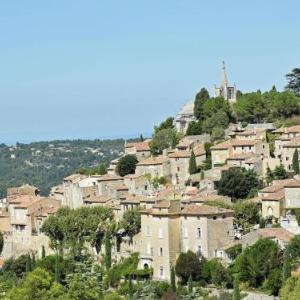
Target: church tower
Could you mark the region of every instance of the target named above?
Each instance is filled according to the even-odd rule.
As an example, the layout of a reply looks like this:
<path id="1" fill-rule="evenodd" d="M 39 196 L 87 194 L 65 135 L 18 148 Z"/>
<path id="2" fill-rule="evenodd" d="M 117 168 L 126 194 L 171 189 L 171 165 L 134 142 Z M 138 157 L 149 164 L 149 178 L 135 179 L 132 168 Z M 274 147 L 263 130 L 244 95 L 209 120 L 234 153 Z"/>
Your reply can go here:
<path id="1" fill-rule="evenodd" d="M 222 64 L 221 77 L 221 83 L 219 87 L 218 87 L 215 85 L 214 87 L 215 97 L 222 97 L 226 100 L 227 100 L 231 103 L 236 102 L 236 100 L 237 90 L 235 85 L 233 86 L 229 86 L 226 71 L 225 63 L 223 60 Z"/>

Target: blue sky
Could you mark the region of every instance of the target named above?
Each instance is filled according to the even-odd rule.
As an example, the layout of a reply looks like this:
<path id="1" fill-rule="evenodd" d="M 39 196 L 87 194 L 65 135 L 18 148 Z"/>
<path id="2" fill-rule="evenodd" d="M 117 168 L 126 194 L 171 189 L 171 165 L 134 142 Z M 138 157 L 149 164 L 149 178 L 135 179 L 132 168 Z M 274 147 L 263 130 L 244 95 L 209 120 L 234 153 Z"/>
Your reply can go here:
<path id="1" fill-rule="evenodd" d="M 226 60 L 229 81 L 245 92 L 258 89 L 267 90 L 274 84 L 281 90 L 285 83 L 284 75 L 294 67 L 299 67 L 300 61 L 300 1 L 253 0 L 249 1 L 154 0 L 148 1 L 136 0 L 102 1 L 82 0 L 20 1 L 10 0 L 0 2 L 0 109 L 1 113 L 0 142 L 8 142 L 72 138 L 92 138 L 130 136 L 141 133 L 147 134 L 151 133 L 153 125 L 173 114 L 188 100 L 193 99 L 196 92 L 205 85 L 211 93 L 213 85 L 220 82 L 221 61 Z"/>

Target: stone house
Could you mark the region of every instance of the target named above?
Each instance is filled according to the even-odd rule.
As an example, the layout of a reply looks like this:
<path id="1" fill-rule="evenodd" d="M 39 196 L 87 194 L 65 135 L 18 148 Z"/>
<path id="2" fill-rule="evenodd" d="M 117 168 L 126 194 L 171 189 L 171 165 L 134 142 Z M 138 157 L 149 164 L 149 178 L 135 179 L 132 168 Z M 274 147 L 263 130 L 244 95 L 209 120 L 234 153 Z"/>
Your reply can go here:
<path id="1" fill-rule="evenodd" d="M 170 163 L 171 175 L 171 180 L 173 185 L 179 185 L 184 186 L 190 175 L 189 170 L 189 164 L 191 156 L 191 152 L 189 151 L 184 150 L 182 151 L 175 151 L 169 154 Z"/>
<path id="2" fill-rule="evenodd" d="M 231 156 L 244 154 L 260 156 L 261 159 L 269 157 L 269 147 L 268 143 L 258 139 L 252 140 L 251 139 L 247 140 L 232 139 L 224 142 L 211 147 L 212 163 L 213 166 L 216 166 L 225 164 L 228 158 L 232 157 Z"/>
<path id="3" fill-rule="evenodd" d="M 117 175 L 111 175 L 107 174 L 105 175 L 104 175 L 97 177 L 97 188 L 98 190 L 97 195 L 110 195 L 111 190 L 114 184 L 123 184 L 123 178 Z"/>
<path id="4" fill-rule="evenodd" d="M 148 177 L 144 175 L 131 174 L 127 174 L 129 175 L 124 176 L 124 184 L 128 187 L 128 191 L 130 194 L 143 195 L 152 195 L 154 192 L 152 185 Z"/>
<path id="5" fill-rule="evenodd" d="M 90 195 L 97 195 L 97 178 L 101 176 L 89 176 L 78 174 L 73 174 L 63 179 L 63 198 L 62 205 L 72 208 L 76 208 L 81 207 L 84 203 L 83 199 Z"/>
<path id="6" fill-rule="evenodd" d="M 51 251 L 48 238 L 41 232 L 41 228 L 44 221 L 49 215 L 55 213 L 60 208 L 61 204 L 58 200 L 39 196 L 21 195 L 10 199 L 9 206 L 10 224 L 11 226 L 10 231 L 11 233 L 6 243 L 3 255 L 16 256 L 33 251 L 40 253 L 42 245 L 44 245 L 47 252 Z"/>
<path id="7" fill-rule="evenodd" d="M 273 131 L 274 134 L 278 136 L 275 138 L 274 147 L 275 145 L 274 153 L 275 157 L 280 158 L 282 158 L 283 154 L 283 147 L 287 144 L 293 139 L 300 136 L 300 125 L 295 125 L 297 126 L 293 126 L 286 128 L 280 128 L 276 130 Z M 284 157 L 283 160 L 284 162 Z"/>
<path id="8" fill-rule="evenodd" d="M 227 245 L 233 241 L 234 234 L 233 233 L 233 211 L 217 207 L 205 205 L 189 204 L 184 207 L 180 214 L 181 224 L 181 230 L 182 234 L 181 239 L 181 251 L 185 252 L 189 250 L 198 253 L 208 259 L 216 257 L 225 258 L 225 254 L 222 249 Z"/>
<path id="9" fill-rule="evenodd" d="M 159 177 L 171 178 L 170 177 L 170 162 L 168 157 L 167 156 L 159 155 L 161 156 L 154 157 L 150 157 L 138 163 L 136 167 L 135 174 L 139 175 L 143 175 L 150 174 L 152 178 Z"/>
<path id="10" fill-rule="evenodd" d="M 233 211 L 205 205 L 199 205 L 191 204 L 187 205 L 182 209 L 180 200 L 161 200 L 156 202 L 151 209 L 141 210 L 141 217 L 140 258 L 139 266 L 142 268 L 149 267 L 153 267 L 153 279 L 158 280 L 170 280 L 170 268 L 175 265 L 176 260 L 180 253 L 189 250 L 197 252 L 207 258 L 218 257 L 225 257 L 222 248 L 233 240 Z"/>
<path id="11" fill-rule="evenodd" d="M 150 145 L 150 141 L 152 140 L 145 140 L 147 141 L 132 143 L 126 143 L 125 146 L 125 155 L 131 154 L 132 155 L 136 155 L 137 159 L 140 161 L 141 161 L 151 156 Z"/>
<path id="12" fill-rule="evenodd" d="M 286 143 L 282 145 L 280 159 L 281 157 L 281 162 L 284 166 L 286 170 L 291 171 L 293 171 L 292 163 L 293 159 L 294 152 L 297 151 L 299 152 L 300 150 L 300 136 L 297 136 Z"/>

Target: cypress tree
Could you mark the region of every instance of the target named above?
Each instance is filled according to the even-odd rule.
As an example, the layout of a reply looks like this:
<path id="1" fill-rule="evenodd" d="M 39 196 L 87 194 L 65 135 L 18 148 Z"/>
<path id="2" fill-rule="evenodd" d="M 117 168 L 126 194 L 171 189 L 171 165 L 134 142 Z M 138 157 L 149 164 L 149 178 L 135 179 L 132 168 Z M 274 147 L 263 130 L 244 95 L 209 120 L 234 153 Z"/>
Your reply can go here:
<path id="1" fill-rule="evenodd" d="M 171 288 L 173 292 L 176 292 L 176 285 L 175 270 L 173 266 L 171 268 Z"/>
<path id="2" fill-rule="evenodd" d="M 45 248 L 43 244 L 42 248 L 42 252 L 41 255 L 42 259 L 45 258 L 46 254 L 45 253 Z"/>
<path id="3" fill-rule="evenodd" d="M 130 274 L 128 285 L 128 290 L 129 298 L 130 300 L 133 299 L 133 288 L 131 275 Z"/>
<path id="4" fill-rule="evenodd" d="M 285 282 L 291 275 L 291 264 L 289 256 L 286 252 L 283 259 L 282 276 L 282 282 Z"/>
<path id="5" fill-rule="evenodd" d="M 235 279 L 234 282 L 234 290 L 232 299 L 235 300 L 241 300 L 241 296 L 240 292 L 239 283 L 237 279 Z"/>
<path id="6" fill-rule="evenodd" d="M 109 233 L 110 232 L 106 232 L 105 237 L 105 255 L 104 259 L 105 263 L 105 266 L 107 270 L 110 269 L 111 265 L 111 237 Z"/>
<path id="7" fill-rule="evenodd" d="M 31 271 L 32 269 L 32 264 L 30 255 L 28 253 L 27 257 L 26 266 L 26 273 Z"/>
<path id="8" fill-rule="evenodd" d="M 295 174 L 299 174 L 299 156 L 298 151 L 296 148 L 293 155 L 292 166 Z"/>
<path id="9" fill-rule="evenodd" d="M 192 276 L 190 276 L 188 280 L 188 293 L 191 294 L 192 294 L 193 290 L 193 285 Z"/>
<path id="10" fill-rule="evenodd" d="M 31 268 L 34 269 L 36 265 L 36 262 L 35 255 L 36 254 L 32 253 L 32 259 Z"/>
<path id="11" fill-rule="evenodd" d="M 193 151 L 192 151 L 189 163 L 189 172 L 191 175 L 197 173 L 197 168 L 195 155 Z"/>

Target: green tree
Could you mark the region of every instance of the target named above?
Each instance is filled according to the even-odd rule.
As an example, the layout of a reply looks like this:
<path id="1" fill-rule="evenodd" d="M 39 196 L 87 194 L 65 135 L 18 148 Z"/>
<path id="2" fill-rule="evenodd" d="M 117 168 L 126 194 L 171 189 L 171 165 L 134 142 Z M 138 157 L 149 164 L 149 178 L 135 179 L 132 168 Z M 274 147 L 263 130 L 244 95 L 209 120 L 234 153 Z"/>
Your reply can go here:
<path id="1" fill-rule="evenodd" d="M 128 289 L 129 299 L 133 299 L 133 291 L 134 293 L 133 288 L 131 275 L 129 278 L 128 285 Z"/>
<path id="2" fill-rule="evenodd" d="M 300 68 L 294 68 L 291 72 L 286 75 L 286 80 L 287 78 L 288 83 L 285 88 L 288 90 L 292 92 L 296 95 L 300 96 Z"/>
<path id="3" fill-rule="evenodd" d="M 273 170 L 274 179 L 280 180 L 288 178 L 287 172 L 282 164 L 279 164 L 281 165 L 275 167 L 274 172 Z"/>
<path id="4" fill-rule="evenodd" d="M 171 268 L 171 288 L 173 292 L 176 292 L 176 283 L 175 270 L 173 265 Z"/>
<path id="5" fill-rule="evenodd" d="M 45 258 L 46 254 L 45 252 L 45 248 L 43 244 L 42 247 L 41 257 L 42 259 Z"/>
<path id="6" fill-rule="evenodd" d="M 111 266 L 111 246 L 112 248 L 111 241 L 111 234 L 108 232 L 106 232 L 105 237 L 105 255 L 104 257 L 105 267 L 108 271 L 109 270 Z"/>
<path id="7" fill-rule="evenodd" d="M 292 239 L 286 248 L 285 256 L 287 254 L 291 261 L 291 263 L 296 262 L 297 262 L 300 257 L 300 236 L 297 235 Z"/>
<path id="8" fill-rule="evenodd" d="M 3 234 L 0 230 L 0 256 L 3 250 L 4 244 L 4 239 Z"/>
<path id="9" fill-rule="evenodd" d="M 26 266 L 26 273 L 30 272 L 32 269 L 32 261 L 30 256 L 28 253 L 27 257 Z"/>
<path id="10" fill-rule="evenodd" d="M 144 140 L 143 134 L 140 134 L 139 140 L 140 142 L 144 142 L 145 138 Z"/>
<path id="11" fill-rule="evenodd" d="M 157 132 L 153 135 L 152 140 L 150 144 L 151 153 L 154 155 L 157 155 L 162 153 L 164 149 L 168 149 L 174 147 L 176 143 L 177 145 L 178 140 L 177 135 L 175 129 L 174 129 L 168 128 L 170 129 L 163 129 Z"/>
<path id="12" fill-rule="evenodd" d="M 286 251 L 283 258 L 282 276 L 282 282 L 285 282 L 291 275 L 291 260 L 288 253 Z"/>
<path id="13" fill-rule="evenodd" d="M 37 268 L 33 271 L 28 273 L 25 278 L 20 284 L 11 289 L 5 297 L 5 299 L 10 300 L 17 300 L 22 299 L 27 300 L 47 300 L 64 299 L 65 291 L 61 285 L 54 283 L 49 273 L 42 269 Z"/>
<path id="14" fill-rule="evenodd" d="M 249 232 L 251 228 L 255 225 L 259 223 L 260 218 L 260 214 L 258 206 L 254 203 L 250 201 L 244 201 L 246 200 L 242 201 L 238 201 L 234 206 L 234 223 L 240 227 L 242 227 L 245 232 Z"/>
<path id="15" fill-rule="evenodd" d="M 245 198 L 252 193 L 253 190 L 257 190 L 259 188 L 260 184 L 257 174 L 251 170 L 247 170 L 239 168 L 231 168 L 228 170 L 223 172 L 220 180 L 217 187 L 219 194 L 228 196 L 234 199 Z"/>
<path id="16" fill-rule="evenodd" d="M 266 179 L 265 177 L 267 184 L 270 184 L 274 179 L 274 174 L 270 168 L 268 167 L 270 166 L 267 166 L 266 175 Z"/>
<path id="17" fill-rule="evenodd" d="M 61 279 L 61 273 L 59 261 L 59 257 L 58 252 L 55 257 L 55 281 L 58 283 L 60 283 Z"/>
<path id="18" fill-rule="evenodd" d="M 135 172 L 136 166 L 138 162 L 138 161 L 135 155 L 129 154 L 120 158 L 117 164 L 116 168 L 116 172 L 122 177 L 129 174 L 134 174 Z"/>
<path id="19" fill-rule="evenodd" d="M 260 239 L 253 245 L 245 249 L 241 255 L 237 257 L 234 268 L 239 280 L 243 282 L 248 282 L 250 286 L 256 288 L 262 285 L 264 281 L 268 278 L 272 271 L 278 269 L 280 265 L 279 255 L 280 251 L 277 244 L 271 240 L 265 239 Z"/>
<path id="20" fill-rule="evenodd" d="M 210 99 L 208 91 L 204 88 L 203 88 L 196 94 L 195 98 L 194 107 L 194 113 L 195 117 L 199 120 L 203 120 L 205 116 L 204 113 L 204 104 Z"/>
<path id="21" fill-rule="evenodd" d="M 283 300 L 296 300 L 300 299 L 300 277 L 298 276 L 296 277 L 291 277 L 287 280 L 283 286 L 280 291 L 280 299 Z"/>
<path id="22" fill-rule="evenodd" d="M 240 292 L 239 283 L 237 279 L 235 279 L 234 282 L 234 289 L 233 293 L 232 300 L 241 300 L 242 298 Z"/>
<path id="23" fill-rule="evenodd" d="M 164 121 L 159 124 L 159 125 L 154 127 L 154 132 L 155 134 L 162 130 L 167 129 L 173 129 L 174 127 L 174 119 L 173 117 L 169 117 Z"/>
<path id="24" fill-rule="evenodd" d="M 298 151 L 296 148 L 293 155 L 292 166 L 295 174 L 299 174 L 299 156 Z"/>
<path id="25" fill-rule="evenodd" d="M 195 135 L 199 135 L 202 134 L 202 127 L 200 122 L 198 121 L 191 121 L 188 126 L 186 133 L 187 136 Z"/>
<path id="26" fill-rule="evenodd" d="M 175 271 L 178 277 L 180 277 L 183 283 L 187 283 L 188 280 L 190 276 L 191 276 L 193 280 L 198 280 L 201 274 L 201 265 L 199 259 L 196 254 L 191 251 L 186 252 L 188 253 L 181 253 L 178 258 L 176 262 L 175 269 Z"/>
<path id="27" fill-rule="evenodd" d="M 189 162 L 189 172 L 191 175 L 197 173 L 198 170 L 196 162 L 196 158 L 194 153 L 192 149 L 191 156 Z"/>
<path id="28" fill-rule="evenodd" d="M 188 293 L 191 294 L 193 293 L 193 280 L 191 275 L 190 274 L 188 281 Z"/>
<path id="29" fill-rule="evenodd" d="M 141 224 L 141 216 L 139 211 L 135 210 L 127 210 L 124 214 L 119 226 L 123 229 L 124 229 L 126 235 L 130 237 L 131 241 L 133 237 L 133 236 L 140 232 Z"/>

